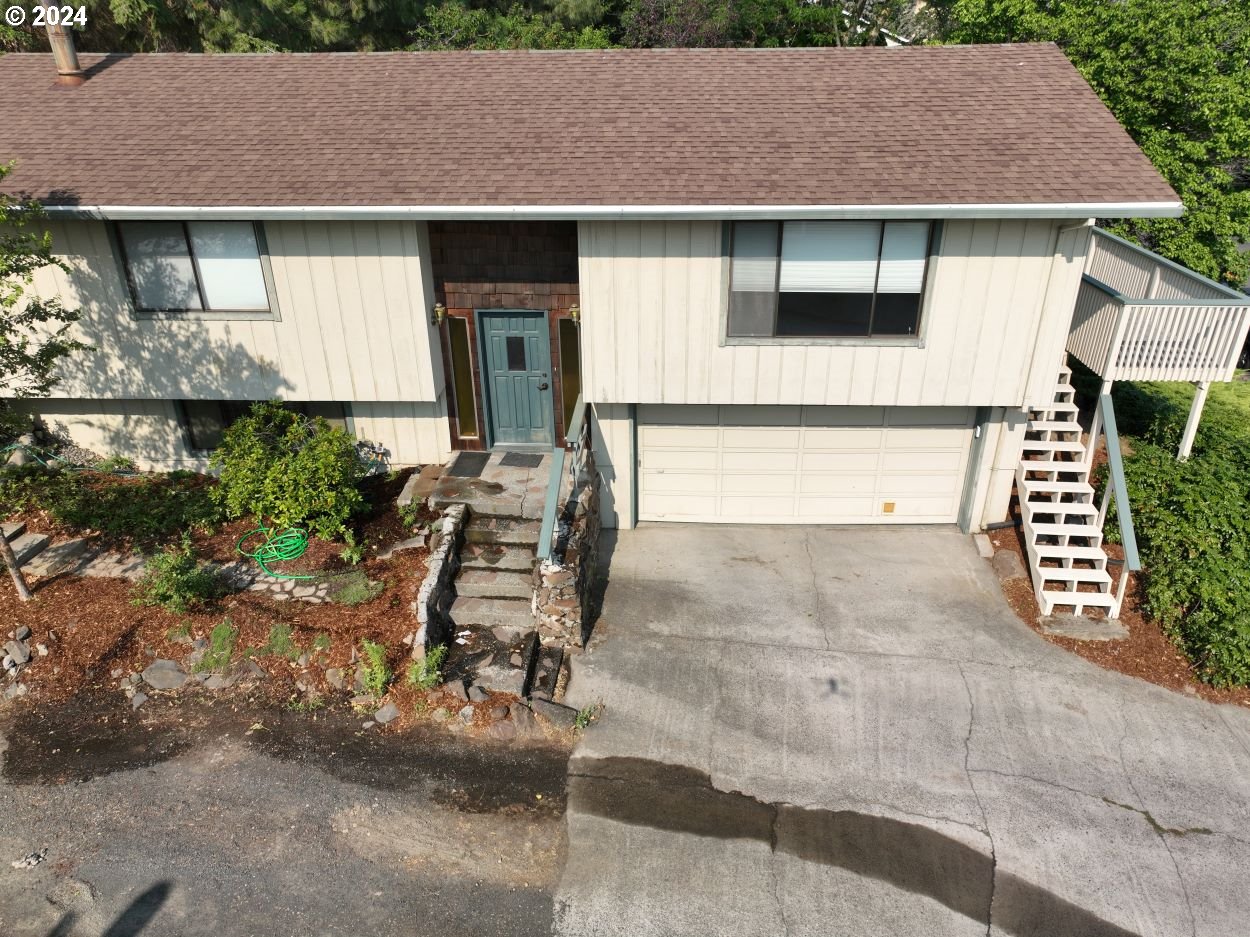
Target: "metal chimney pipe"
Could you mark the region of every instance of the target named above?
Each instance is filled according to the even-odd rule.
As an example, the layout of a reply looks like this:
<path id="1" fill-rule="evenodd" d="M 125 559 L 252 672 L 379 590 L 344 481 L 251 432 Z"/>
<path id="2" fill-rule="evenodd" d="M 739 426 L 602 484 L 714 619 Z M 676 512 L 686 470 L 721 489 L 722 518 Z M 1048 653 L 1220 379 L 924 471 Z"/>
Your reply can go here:
<path id="1" fill-rule="evenodd" d="M 52 15 L 45 18 L 47 32 L 58 73 L 57 84 L 72 86 L 81 85 L 85 80 L 85 74 L 79 63 L 71 30 L 58 21 L 55 26 L 52 22 Z M 40 4 L 46 8 L 55 8 L 55 2 L 45 2 Z"/>

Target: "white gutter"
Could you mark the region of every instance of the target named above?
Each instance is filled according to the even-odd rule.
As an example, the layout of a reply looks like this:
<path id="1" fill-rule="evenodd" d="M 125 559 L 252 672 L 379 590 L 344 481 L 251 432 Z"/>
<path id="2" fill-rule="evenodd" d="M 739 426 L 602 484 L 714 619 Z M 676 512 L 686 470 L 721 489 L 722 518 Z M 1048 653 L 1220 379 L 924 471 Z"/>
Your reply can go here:
<path id="1" fill-rule="evenodd" d="M 388 206 L 107 206 L 45 206 L 48 213 L 60 216 L 114 220 L 205 219 L 234 220 L 381 220 L 404 219 L 435 220 L 479 219 L 552 220 L 726 220 L 760 218 L 787 220 L 812 219 L 844 219 L 1065 218 L 1178 217 L 1184 212 L 1181 202 L 1090 202 L 1082 203 L 1022 203 L 875 205 L 546 205 L 521 206 L 475 205 L 437 206 L 402 205 Z"/>

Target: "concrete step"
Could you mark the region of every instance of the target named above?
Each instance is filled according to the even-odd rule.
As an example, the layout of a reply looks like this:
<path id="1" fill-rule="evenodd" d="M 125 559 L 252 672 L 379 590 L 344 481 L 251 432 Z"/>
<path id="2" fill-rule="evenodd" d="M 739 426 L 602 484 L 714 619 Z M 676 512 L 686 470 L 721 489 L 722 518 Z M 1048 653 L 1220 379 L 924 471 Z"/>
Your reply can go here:
<path id="1" fill-rule="evenodd" d="M 523 599 L 527 601 L 533 596 L 533 582 L 530 574 L 521 572 L 473 569 L 462 569 L 456 580 L 457 595 L 463 597 Z"/>
<path id="2" fill-rule="evenodd" d="M 82 538 L 75 538 L 51 545 L 42 551 L 24 567 L 24 571 L 33 576 L 42 577 L 53 576 L 78 566 L 87 552 L 88 542 Z"/>
<path id="3" fill-rule="evenodd" d="M 26 527 L 25 522 L 20 522 L 6 523 L 0 526 L 0 535 L 10 542 L 16 539 L 25 533 Z"/>
<path id="4" fill-rule="evenodd" d="M 486 517 L 475 515 L 465 529 L 465 538 L 469 543 L 482 544 L 498 544 L 514 546 L 524 546 L 535 549 L 539 539 L 540 522 L 497 517 Z"/>
<path id="5" fill-rule="evenodd" d="M 536 557 L 533 550 L 522 547 L 512 547 L 496 544 L 466 543 L 461 553 L 462 568 L 520 572 L 530 572 L 534 568 Z"/>
<path id="6" fill-rule="evenodd" d="M 451 611 L 451 616 L 457 627 L 468 625 L 477 625 L 490 628 L 495 627 L 533 629 L 534 623 L 530 600 L 508 599 L 494 599 L 459 596 L 453 604 Z"/>
<path id="7" fill-rule="evenodd" d="M 28 533 L 17 537 L 11 543 L 18 565 L 23 566 L 29 562 L 46 548 L 50 542 L 50 537 L 43 534 Z"/>

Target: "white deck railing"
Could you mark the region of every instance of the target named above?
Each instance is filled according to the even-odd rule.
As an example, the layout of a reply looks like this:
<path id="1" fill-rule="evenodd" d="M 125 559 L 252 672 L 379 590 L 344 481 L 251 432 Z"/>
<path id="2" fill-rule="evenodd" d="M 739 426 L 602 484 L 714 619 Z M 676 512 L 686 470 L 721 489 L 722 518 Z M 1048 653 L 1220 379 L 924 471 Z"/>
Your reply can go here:
<path id="1" fill-rule="evenodd" d="M 1146 250 L 1100 230 L 1095 230 L 1085 275 L 1080 288 L 1066 350 L 1106 381 L 1128 380 L 1231 381 L 1250 326 L 1250 297 L 1211 281 Z"/>

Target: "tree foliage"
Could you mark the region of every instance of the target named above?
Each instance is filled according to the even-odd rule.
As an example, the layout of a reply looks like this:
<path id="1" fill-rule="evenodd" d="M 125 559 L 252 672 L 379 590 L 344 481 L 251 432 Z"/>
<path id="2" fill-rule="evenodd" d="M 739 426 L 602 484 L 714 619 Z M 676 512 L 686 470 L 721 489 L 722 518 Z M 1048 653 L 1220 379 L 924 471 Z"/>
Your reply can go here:
<path id="1" fill-rule="evenodd" d="M 31 289 L 35 272 L 47 266 L 65 267 L 53 254 L 50 234 L 43 228 L 44 214 L 38 203 L 20 201 L 0 193 L 0 410 L 6 409 L 2 400 L 46 395 L 57 382 L 56 365 L 61 358 L 86 346 L 71 337 L 69 331 L 80 315 L 79 311 L 66 308 L 59 299 L 40 297 Z M 0 182 L 12 170 L 12 165 L 0 165 Z"/>
<path id="2" fill-rule="evenodd" d="M 541 49 L 608 48 L 612 43 L 605 29 L 589 25 L 578 28 L 565 24 L 555 17 L 531 12 L 519 5 L 513 5 L 505 12 L 496 12 L 486 9 L 470 8 L 454 0 L 447 0 L 440 5 L 427 7 L 424 12 L 425 20 L 413 33 L 412 48 L 423 50 L 486 49 Z"/>
<path id="3" fill-rule="evenodd" d="M 1187 213 L 1180 219 L 1129 219 L 1112 228 L 1201 273 L 1240 286 L 1248 273 L 1247 256 L 1236 250 L 1250 236 L 1250 0 L 938 0 L 942 36 L 953 42 L 1055 41 L 1060 46 L 1184 201 Z"/>

